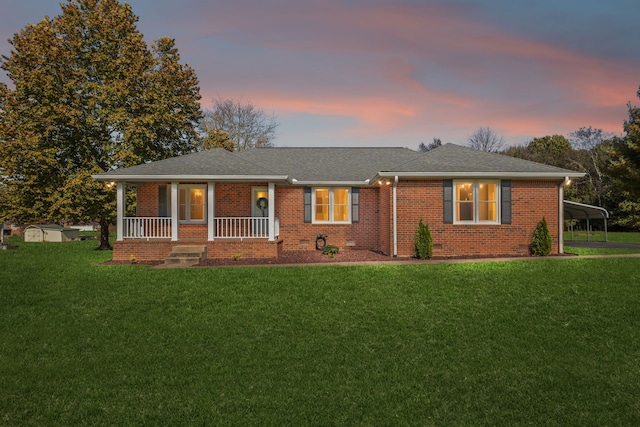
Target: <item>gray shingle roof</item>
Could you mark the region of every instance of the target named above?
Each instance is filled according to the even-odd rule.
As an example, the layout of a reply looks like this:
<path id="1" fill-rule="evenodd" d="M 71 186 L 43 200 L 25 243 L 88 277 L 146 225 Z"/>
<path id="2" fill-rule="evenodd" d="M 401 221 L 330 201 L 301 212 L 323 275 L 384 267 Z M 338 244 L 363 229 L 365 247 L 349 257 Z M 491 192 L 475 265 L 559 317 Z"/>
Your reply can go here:
<path id="1" fill-rule="evenodd" d="M 320 181 L 329 182 L 353 182 L 357 181 L 361 182 L 372 177 L 378 170 L 387 170 L 397 164 L 405 163 L 417 156 L 416 152 L 406 148 L 346 148 L 269 148 L 248 150 L 237 154 L 242 158 L 288 176 L 300 182 Z"/>
<path id="2" fill-rule="evenodd" d="M 105 177 L 146 176 L 150 178 L 162 176 L 173 176 L 177 177 L 186 176 L 228 176 L 259 175 L 272 176 L 276 174 L 266 168 L 243 159 L 238 155 L 217 147 L 216 149 L 208 150 L 126 168 L 110 171 L 99 176 Z"/>
<path id="3" fill-rule="evenodd" d="M 396 165 L 388 172 L 413 172 L 452 173 L 529 173 L 542 174 L 546 173 L 557 174 L 575 173 L 575 172 L 560 168 L 513 157 L 495 153 L 491 153 L 453 144 L 446 144 L 435 149 L 419 155 L 405 163 Z"/>
<path id="4" fill-rule="evenodd" d="M 233 153 L 220 149 L 209 150 L 108 172 L 95 177 L 101 180 L 198 180 L 216 179 L 221 180 L 286 180 L 295 183 L 364 183 L 378 176 L 422 177 L 437 176 L 478 176 L 484 174 L 491 176 L 559 177 L 564 176 L 576 177 L 583 174 L 568 170 L 498 154 L 479 151 L 451 144 L 446 144 L 429 152 L 421 153 L 405 148 L 262 148 Z"/>

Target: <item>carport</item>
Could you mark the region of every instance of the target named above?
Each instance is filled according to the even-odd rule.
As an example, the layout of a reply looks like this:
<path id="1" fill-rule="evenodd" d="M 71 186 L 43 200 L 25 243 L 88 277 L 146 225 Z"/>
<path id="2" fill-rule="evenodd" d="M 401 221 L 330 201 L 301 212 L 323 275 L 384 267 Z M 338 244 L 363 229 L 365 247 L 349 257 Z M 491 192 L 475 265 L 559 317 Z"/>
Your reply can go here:
<path id="1" fill-rule="evenodd" d="M 587 241 L 590 241 L 590 220 L 604 220 L 605 242 L 608 242 L 607 219 L 609 218 L 609 214 L 607 210 L 601 207 L 564 200 L 563 202 L 564 208 L 564 218 L 571 220 L 579 220 L 586 219 L 587 225 Z M 574 241 L 574 236 L 573 221 L 571 224 L 571 241 Z"/>

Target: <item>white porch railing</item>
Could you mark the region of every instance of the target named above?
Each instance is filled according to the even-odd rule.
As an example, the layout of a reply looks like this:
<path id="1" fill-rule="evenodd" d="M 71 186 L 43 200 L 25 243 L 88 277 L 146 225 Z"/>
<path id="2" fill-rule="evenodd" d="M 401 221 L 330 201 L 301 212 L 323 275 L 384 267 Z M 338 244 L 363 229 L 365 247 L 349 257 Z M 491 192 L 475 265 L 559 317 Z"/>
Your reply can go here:
<path id="1" fill-rule="evenodd" d="M 123 238 L 133 239 L 164 238 L 171 238 L 172 236 L 171 218 L 165 217 L 125 217 L 123 220 Z"/>
<path id="2" fill-rule="evenodd" d="M 214 234 L 216 238 L 269 238 L 269 219 L 264 217 L 216 217 L 214 220 Z M 279 219 L 276 217 L 274 224 L 275 233 L 274 237 L 279 236 Z"/>
<path id="3" fill-rule="evenodd" d="M 214 238 L 269 238 L 269 219 L 262 217 L 216 217 L 214 220 Z M 125 217 L 123 220 L 123 238 L 130 239 L 172 238 L 172 222 L 170 217 Z M 274 238 L 279 237 L 279 219 L 275 217 L 274 226 Z"/>

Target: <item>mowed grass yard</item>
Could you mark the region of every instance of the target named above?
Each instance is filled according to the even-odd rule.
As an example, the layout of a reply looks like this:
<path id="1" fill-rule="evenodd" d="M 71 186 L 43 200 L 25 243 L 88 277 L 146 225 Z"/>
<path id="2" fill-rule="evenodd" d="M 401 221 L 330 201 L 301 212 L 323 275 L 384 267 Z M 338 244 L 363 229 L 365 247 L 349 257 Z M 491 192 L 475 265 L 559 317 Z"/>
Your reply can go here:
<path id="1" fill-rule="evenodd" d="M 133 265 L 101 266 L 111 253 L 94 251 L 95 241 L 67 243 L 19 244 L 19 249 L 0 252 L 0 425 L 274 425 L 451 425 L 640 426 L 640 258 L 557 259 L 483 263 L 349 266 L 158 269 Z"/>

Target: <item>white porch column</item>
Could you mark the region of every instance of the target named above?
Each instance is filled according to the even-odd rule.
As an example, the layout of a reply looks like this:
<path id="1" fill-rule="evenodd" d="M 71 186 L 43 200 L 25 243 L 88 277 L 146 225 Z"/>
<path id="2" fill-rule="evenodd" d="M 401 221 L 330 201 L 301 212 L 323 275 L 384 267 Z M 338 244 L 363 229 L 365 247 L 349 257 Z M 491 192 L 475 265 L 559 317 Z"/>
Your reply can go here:
<path id="1" fill-rule="evenodd" d="M 208 240 L 210 241 L 214 240 L 215 214 L 215 182 L 208 182 L 207 187 L 207 212 L 208 234 Z"/>
<path id="2" fill-rule="evenodd" d="M 273 182 L 269 182 L 268 185 L 268 236 L 269 234 L 268 241 L 275 241 L 275 185 Z"/>
<path id="3" fill-rule="evenodd" d="M 171 220 L 172 228 L 171 241 L 178 241 L 178 231 L 179 219 L 178 212 L 179 208 L 178 191 L 178 182 L 171 182 Z"/>
<path id="4" fill-rule="evenodd" d="M 116 199 L 117 209 L 116 207 L 117 217 L 116 223 L 117 231 L 117 241 L 122 241 L 124 233 L 124 217 L 126 200 L 125 193 L 125 184 L 122 182 L 117 182 Z"/>
<path id="5" fill-rule="evenodd" d="M 559 228 L 558 233 L 558 250 L 559 254 L 564 254 L 564 187 L 565 183 L 561 183 L 559 187 L 558 198 L 559 207 L 558 212 L 558 217 L 559 221 L 558 228 Z"/>

